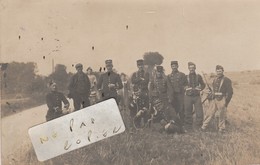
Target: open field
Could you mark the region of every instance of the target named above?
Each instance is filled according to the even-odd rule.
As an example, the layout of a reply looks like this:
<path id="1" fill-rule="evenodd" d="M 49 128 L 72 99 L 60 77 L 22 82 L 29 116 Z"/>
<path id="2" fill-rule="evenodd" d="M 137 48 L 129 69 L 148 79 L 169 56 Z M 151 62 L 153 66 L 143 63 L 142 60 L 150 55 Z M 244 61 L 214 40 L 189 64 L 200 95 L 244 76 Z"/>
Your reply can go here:
<path id="1" fill-rule="evenodd" d="M 193 164 L 197 165 L 234 164 L 239 165 L 260 164 L 260 84 L 260 71 L 246 71 L 238 73 L 227 73 L 226 75 L 231 78 L 233 82 L 234 94 L 233 98 L 228 108 L 228 120 L 230 124 L 227 128 L 226 134 L 218 134 L 213 128 L 208 132 L 195 132 L 179 135 L 169 135 L 160 133 L 151 129 L 147 129 L 139 131 L 134 134 L 129 134 L 127 131 L 122 134 L 71 152 L 44 162 L 39 162 L 36 157 L 28 137 L 26 129 L 36 124 L 44 121 L 44 117 L 47 108 L 43 106 L 6 117 L 2 119 L 2 153 L 2 160 L 4 165 L 12 164 L 17 165 L 41 165 L 45 164 L 64 165 L 93 165 L 97 164 L 136 165 L 172 165 Z M 123 118 L 127 121 L 128 114 L 123 111 Z M 18 143 L 12 141 L 18 138 Z"/>

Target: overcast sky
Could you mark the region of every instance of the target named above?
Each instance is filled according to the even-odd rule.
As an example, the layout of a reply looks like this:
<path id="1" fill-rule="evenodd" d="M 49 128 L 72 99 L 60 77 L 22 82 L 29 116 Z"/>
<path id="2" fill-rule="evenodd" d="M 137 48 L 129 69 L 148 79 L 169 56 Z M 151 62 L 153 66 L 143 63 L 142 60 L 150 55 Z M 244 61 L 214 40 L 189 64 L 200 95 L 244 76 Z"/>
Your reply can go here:
<path id="1" fill-rule="evenodd" d="M 161 53 L 164 57 L 163 65 L 169 74 L 170 70 L 170 60 L 179 60 L 180 70 L 187 73 L 187 63 L 191 61 L 197 63 L 197 71 L 213 72 L 217 64 L 223 65 L 226 71 L 235 71 L 260 69 L 260 1 L 246 0 L 241 1 L 201 0 L 166 0 L 162 1 L 156 0 L 135 1 L 131 0 L 104 1 L 98 0 L 2 0 L 0 5 L 1 15 L 1 62 L 8 62 L 15 61 L 22 62 L 35 61 L 38 66 L 39 74 L 47 75 L 52 71 L 51 62 L 53 58 L 56 63 L 66 64 L 68 71 L 75 72 L 73 65 L 79 62 L 84 65 L 85 69 L 90 65 L 95 70 L 104 65 L 105 59 L 113 59 L 114 67 L 120 72 L 131 73 L 136 70 L 136 60 L 141 58 L 145 52 L 154 51 Z"/>

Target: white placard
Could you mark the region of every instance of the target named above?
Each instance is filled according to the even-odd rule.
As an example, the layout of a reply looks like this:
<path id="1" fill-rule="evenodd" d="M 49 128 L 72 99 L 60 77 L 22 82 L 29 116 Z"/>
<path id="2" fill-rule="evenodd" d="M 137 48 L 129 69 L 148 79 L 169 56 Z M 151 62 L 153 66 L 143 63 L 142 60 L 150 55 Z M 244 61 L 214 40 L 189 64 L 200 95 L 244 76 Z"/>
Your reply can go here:
<path id="1" fill-rule="evenodd" d="M 33 127 L 29 129 L 29 135 L 36 153 L 37 157 L 39 161 L 44 161 L 79 148 L 96 142 L 104 139 L 121 133 L 125 131 L 125 126 L 122 119 L 121 115 L 115 100 L 114 99 L 110 99 L 80 110 L 56 119 L 50 121 Z"/>

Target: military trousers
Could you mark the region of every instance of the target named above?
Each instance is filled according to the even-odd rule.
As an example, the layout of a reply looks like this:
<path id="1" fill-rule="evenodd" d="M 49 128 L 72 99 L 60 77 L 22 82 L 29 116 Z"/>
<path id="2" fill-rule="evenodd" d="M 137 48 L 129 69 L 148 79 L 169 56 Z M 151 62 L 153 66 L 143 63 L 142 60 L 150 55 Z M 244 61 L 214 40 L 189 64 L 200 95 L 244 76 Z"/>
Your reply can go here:
<path id="1" fill-rule="evenodd" d="M 185 116 L 184 111 L 184 94 L 180 93 L 174 93 L 174 97 L 172 103 L 172 105 L 180 119 L 182 127 L 184 124 L 184 120 Z"/>
<path id="2" fill-rule="evenodd" d="M 218 117 L 218 127 L 219 131 L 221 131 L 225 130 L 225 126 L 226 116 L 227 109 L 225 105 L 225 98 L 224 98 L 220 100 L 214 99 L 209 101 L 209 108 L 205 113 L 204 121 L 203 122 L 202 129 L 206 129 L 213 117 Z"/>
<path id="3" fill-rule="evenodd" d="M 73 97 L 74 111 L 80 110 L 81 108 L 81 104 L 83 108 L 84 108 L 90 105 L 90 101 L 88 96 L 86 95 L 88 94 L 74 94 Z"/>
<path id="4" fill-rule="evenodd" d="M 195 122 L 196 125 L 199 129 L 202 125 L 203 121 L 203 109 L 202 105 L 201 98 L 199 95 L 195 96 L 191 96 L 185 95 L 184 97 L 184 101 L 185 119 L 185 127 L 189 129 L 192 129 L 193 127 L 193 109 L 194 107 L 196 117 Z"/>

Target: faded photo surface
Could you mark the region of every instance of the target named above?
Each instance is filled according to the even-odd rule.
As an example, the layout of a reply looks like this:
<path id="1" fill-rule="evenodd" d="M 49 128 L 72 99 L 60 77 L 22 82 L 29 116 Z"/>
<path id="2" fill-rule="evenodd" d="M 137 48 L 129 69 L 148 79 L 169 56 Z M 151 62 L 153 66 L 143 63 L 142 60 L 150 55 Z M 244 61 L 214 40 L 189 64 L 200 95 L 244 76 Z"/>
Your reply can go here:
<path id="1" fill-rule="evenodd" d="M 123 1 L 115 0 L 1 0 L 0 5 L 0 39 L 1 109 L 1 163 L 5 165 L 50 164 L 76 165 L 81 164 L 182 164 L 260 164 L 260 108 L 260 1 L 228 0 L 223 1 L 189 0 L 158 1 L 154 0 L 127 0 Z M 127 131 L 117 135 L 80 148 L 45 161 L 38 160 L 28 133 L 28 129 L 37 125 L 74 114 L 86 107 L 100 103 L 114 97 Z M 112 113 L 105 121 L 102 115 L 102 125 L 111 126 Z M 43 145 L 49 141 L 56 142 L 52 139 L 44 139 Z M 60 150 L 70 144 L 69 139 Z M 85 120 L 92 119 L 87 114 Z M 55 129 L 63 128 L 56 124 Z M 78 145 L 74 141 L 72 145 Z"/>

